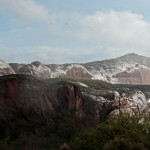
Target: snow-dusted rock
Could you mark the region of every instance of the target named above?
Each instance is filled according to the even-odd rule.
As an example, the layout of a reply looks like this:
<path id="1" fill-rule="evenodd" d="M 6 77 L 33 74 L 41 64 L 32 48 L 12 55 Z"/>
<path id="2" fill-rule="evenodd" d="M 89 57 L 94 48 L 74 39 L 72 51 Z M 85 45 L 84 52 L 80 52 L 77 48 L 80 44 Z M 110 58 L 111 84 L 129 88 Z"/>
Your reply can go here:
<path id="1" fill-rule="evenodd" d="M 114 110 L 111 114 L 118 114 L 122 113 L 123 114 L 127 114 L 125 113 L 132 115 L 136 113 L 140 113 L 144 111 L 146 113 L 148 113 L 149 109 L 149 107 L 145 96 L 143 92 L 141 91 L 135 91 L 131 96 L 127 96 L 125 95 L 127 94 L 123 93 L 119 100 L 115 100 L 114 104 L 117 105 L 118 105 L 118 109 Z"/>
<path id="2" fill-rule="evenodd" d="M 2 60 L 0 60 L 0 76 L 10 74 L 15 74 L 14 70 L 11 68 L 11 66 Z"/>
<path id="3" fill-rule="evenodd" d="M 34 62 L 30 64 L 10 64 L 16 73 L 28 74 L 40 77 L 45 79 L 46 78 L 56 78 L 58 77 L 76 79 L 88 79 L 101 80 L 112 83 L 129 84 L 150 84 L 150 77 L 149 79 L 150 73 L 150 58 L 142 56 L 135 54 L 129 54 L 124 56 L 114 59 L 99 61 L 92 62 L 83 64 L 61 64 L 63 65 L 56 64 L 52 64 L 46 65 L 38 62 Z"/>
<path id="4" fill-rule="evenodd" d="M 147 107 L 147 101 L 143 92 L 141 91 L 136 91 L 130 98 L 131 105 L 130 103 L 131 107 L 137 107 L 138 106 L 141 110 L 143 107 L 143 110 L 146 105 Z"/>

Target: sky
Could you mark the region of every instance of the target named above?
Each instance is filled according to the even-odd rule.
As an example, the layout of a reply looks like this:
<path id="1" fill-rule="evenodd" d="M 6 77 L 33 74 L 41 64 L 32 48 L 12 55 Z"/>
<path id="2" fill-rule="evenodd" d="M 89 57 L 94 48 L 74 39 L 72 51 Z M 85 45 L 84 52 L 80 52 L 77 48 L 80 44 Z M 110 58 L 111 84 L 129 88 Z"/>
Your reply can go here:
<path id="1" fill-rule="evenodd" d="M 1 59 L 7 62 L 30 63 L 34 61 L 39 61 L 46 64 L 82 63 L 107 59 L 114 58 L 130 53 L 135 53 L 149 57 L 150 57 L 150 8 L 149 10 L 150 0 L 0 0 L 0 59 Z"/>

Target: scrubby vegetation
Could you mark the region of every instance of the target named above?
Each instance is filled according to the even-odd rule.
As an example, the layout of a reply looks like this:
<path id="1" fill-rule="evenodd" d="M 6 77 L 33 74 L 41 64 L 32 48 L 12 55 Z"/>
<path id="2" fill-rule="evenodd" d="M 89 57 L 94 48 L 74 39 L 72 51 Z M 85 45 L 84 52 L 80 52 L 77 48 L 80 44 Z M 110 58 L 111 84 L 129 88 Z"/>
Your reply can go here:
<path id="1" fill-rule="evenodd" d="M 145 150 L 150 149 L 150 117 L 146 116 L 133 116 L 131 117 L 127 115 L 122 115 L 108 118 L 107 122 L 103 123 L 93 126 L 89 120 L 76 118 L 73 114 L 69 115 L 58 115 L 54 117 L 51 126 L 45 127 L 38 127 L 31 130 L 27 129 L 11 128 L 11 130 L 7 130 L 3 136 L 1 136 L 0 143 L 0 149 L 7 150 L 7 149 L 16 150 L 43 150 L 41 149 L 50 150 L 55 150 L 62 149 L 66 146 L 66 149 L 77 150 L 118 150 Z"/>
<path id="2" fill-rule="evenodd" d="M 149 93 L 150 85 L 138 85 L 126 84 L 128 85 L 124 84 L 112 84 L 104 81 L 98 80 L 78 80 L 79 82 L 81 82 L 87 85 L 89 87 L 87 88 L 81 86 L 81 90 L 86 91 L 91 90 L 92 87 L 92 89 L 101 90 L 108 90 L 117 91 L 121 94 L 122 93 L 130 94 L 137 89 L 138 90 L 142 91 L 146 96 L 150 97 L 150 91 Z M 53 79 L 48 79 L 44 81 L 47 87 L 48 86 L 57 86 L 61 84 L 70 83 L 74 83 L 74 84 L 78 81 L 77 80 L 69 79 L 65 78 L 57 78 Z"/>
<path id="3" fill-rule="evenodd" d="M 139 149 L 137 150 L 144 149 L 150 149 L 150 141 L 149 143 L 150 135 L 150 118 L 145 117 L 143 122 L 141 123 L 140 124 L 141 117 L 137 116 L 131 116 L 133 117 L 127 116 L 114 116 L 116 117 L 109 118 L 109 120 L 105 123 L 97 125 L 96 128 L 89 128 L 87 129 L 72 141 L 71 144 L 72 149 L 78 150 L 82 149 L 91 150 L 97 150 L 101 149 L 108 150 L 120 150 Z"/>

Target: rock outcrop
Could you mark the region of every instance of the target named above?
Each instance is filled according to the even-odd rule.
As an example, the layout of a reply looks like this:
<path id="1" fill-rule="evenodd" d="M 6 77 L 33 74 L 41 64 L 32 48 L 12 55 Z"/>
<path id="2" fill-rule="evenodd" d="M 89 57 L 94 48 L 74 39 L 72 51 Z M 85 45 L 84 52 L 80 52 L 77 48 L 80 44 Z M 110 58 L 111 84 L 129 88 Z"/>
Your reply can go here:
<path id="1" fill-rule="evenodd" d="M 15 74 L 14 70 L 11 68 L 11 66 L 2 60 L 0 60 L 0 76 L 5 75 L 11 74 Z"/>
<path id="2" fill-rule="evenodd" d="M 22 126 L 28 127 L 41 126 L 46 126 L 53 122 L 53 117 L 57 115 L 66 114 L 72 114 L 80 118 L 86 117 L 90 120 L 95 124 L 106 121 L 110 114 L 112 115 L 121 114 L 119 113 L 125 114 L 127 113 L 131 115 L 137 113 L 145 112 L 148 113 L 149 109 L 145 96 L 142 92 L 138 90 L 133 93 L 127 96 L 123 93 L 121 97 L 118 91 L 104 90 L 98 90 L 90 88 L 86 85 L 80 82 L 70 81 L 41 80 L 32 76 L 26 75 L 16 75 L 9 75 L 0 77 L 0 124 L 7 121 L 7 125 L 13 124 L 17 127 Z M 83 93 L 80 89 L 80 86 L 85 89 Z"/>
<path id="3" fill-rule="evenodd" d="M 60 78 L 81 79 L 90 79 L 101 80 L 112 83 L 123 84 L 150 84 L 150 77 L 149 79 L 150 71 L 150 58 L 142 56 L 135 54 L 132 53 L 124 56 L 113 59 L 108 60 L 98 61 L 82 64 L 65 64 L 61 65 L 53 64 L 46 65 L 41 63 L 37 61 L 30 64 L 21 64 L 11 63 L 10 66 L 14 69 L 15 73 L 20 74 L 26 74 L 38 77 L 44 79 L 55 78 L 62 77 Z"/>
<path id="4" fill-rule="evenodd" d="M 87 117 L 91 119 L 91 120 L 94 119 L 95 123 L 105 122 L 106 121 L 108 117 L 111 112 L 118 108 L 118 103 L 114 104 L 115 101 L 117 101 L 120 95 L 119 94 L 117 91 L 103 90 L 96 90 L 92 89 L 94 90 L 88 91 L 88 93 L 82 93 L 84 98 L 85 113 Z"/>
<path id="5" fill-rule="evenodd" d="M 58 113 L 64 113 L 68 114 L 73 112 L 74 111 L 76 116 L 80 117 L 84 117 L 83 103 L 84 105 L 83 100 L 81 92 L 79 87 L 73 84 L 61 84 L 56 83 L 48 85 L 46 81 L 46 84 L 44 81 L 29 75 L 6 75 L 8 76 L 4 76 L 0 77 L 0 123 L 2 122 L 9 121 L 10 124 L 13 123 L 17 126 L 45 126 L 52 122 L 52 117 L 56 115 Z"/>
<path id="6" fill-rule="evenodd" d="M 74 113 L 75 111 L 76 116 L 82 117 L 83 115 L 84 117 L 84 103 L 80 89 L 75 85 L 72 84 L 68 85 L 64 85 L 59 88 L 57 92 L 57 96 L 59 111 L 65 113 Z"/>
<path id="7" fill-rule="evenodd" d="M 29 75 L 8 75 L 0 77 L 0 121 L 5 121 L 6 117 L 10 122 L 14 122 L 18 126 L 23 126 L 46 125 L 52 122 L 52 117 L 57 114 L 75 114 L 76 116 L 81 118 L 85 116 L 95 120 L 95 122 L 102 122 L 106 120 L 108 116 L 116 107 L 110 102 L 116 98 L 116 92 L 104 90 L 98 90 L 94 92 L 93 89 L 90 94 L 82 93 L 79 86 L 84 85 L 84 88 L 88 88 L 84 84 L 72 82 L 60 82 L 48 83 L 48 80 L 44 81 Z"/>
<path id="8" fill-rule="evenodd" d="M 138 91 L 140 90 L 136 91 L 132 94 L 133 95 L 127 96 L 126 96 L 124 92 L 121 97 L 117 100 L 114 101 L 114 105 L 116 106 L 118 105 L 117 109 L 116 109 L 112 112 L 110 113 L 113 114 L 117 115 L 120 114 L 128 114 L 133 115 L 138 114 L 145 113 L 147 114 L 149 110 L 149 106 L 145 96 L 142 91 Z"/>
<path id="9" fill-rule="evenodd" d="M 6 118 L 10 121 L 15 122 L 19 125 L 20 124 L 26 124 L 45 125 L 49 122 L 50 118 L 55 112 L 49 99 L 48 99 L 46 91 L 43 83 L 41 80 L 25 75 L 9 75 L 5 76 L 0 77 L 0 119 L 1 121 L 6 119 Z"/>
<path id="10" fill-rule="evenodd" d="M 14 63 L 10 64 L 14 70 L 17 74 L 22 74 L 31 75 L 35 77 L 37 77 L 43 79 L 47 79 L 51 78 L 51 69 L 46 66 L 43 64 L 37 61 L 35 62 L 30 63 L 32 64 L 18 64 Z"/>
<path id="11" fill-rule="evenodd" d="M 141 69 L 137 69 L 130 72 L 124 72 L 116 74 L 114 77 L 117 78 L 118 81 L 116 81 L 120 84 L 135 84 L 142 85 L 140 84 L 146 85 L 150 83 L 150 69 L 146 68 L 139 68 Z"/>
<path id="12" fill-rule="evenodd" d="M 120 97 L 120 94 L 116 91 L 105 90 L 105 92 L 102 91 L 104 90 L 94 90 L 93 88 L 93 90 L 83 93 L 83 96 L 85 100 L 84 102 L 85 108 L 85 113 L 87 117 L 92 118 L 94 119 L 96 123 L 105 122 L 111 114 L 112 115 L 118 115 L 122 114 L 123 115 L 127 114 L 132 115 L 146 113 L 144 114 L 149 114 L 150 107 L 149 106 L 145 96 L 143 92 L 139 90 L 136 90 L 129 95 L 127 97 L 125 93 L 123 93 Z"/>

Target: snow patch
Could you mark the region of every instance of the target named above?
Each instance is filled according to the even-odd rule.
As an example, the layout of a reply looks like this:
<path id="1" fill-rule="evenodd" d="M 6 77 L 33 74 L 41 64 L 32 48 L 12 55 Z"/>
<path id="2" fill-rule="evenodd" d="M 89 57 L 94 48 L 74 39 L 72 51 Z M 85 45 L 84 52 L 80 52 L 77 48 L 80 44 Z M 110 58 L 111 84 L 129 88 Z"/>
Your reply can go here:
<path id="1" fill-rule="evenodd" d="M 76 83 L 83 87 L 89 87 L 87 85 L 81 82 L 78 82 Z"/>

